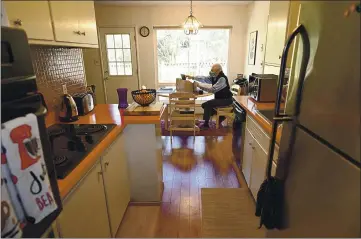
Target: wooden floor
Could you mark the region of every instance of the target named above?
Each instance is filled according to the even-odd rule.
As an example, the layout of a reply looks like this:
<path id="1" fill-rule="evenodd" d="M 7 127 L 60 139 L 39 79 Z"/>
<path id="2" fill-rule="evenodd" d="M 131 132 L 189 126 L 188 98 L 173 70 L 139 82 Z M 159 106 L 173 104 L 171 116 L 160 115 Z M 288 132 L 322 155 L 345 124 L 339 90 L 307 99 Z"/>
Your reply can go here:
<path id="1" fill-rule="evenodd" d="M 173 137 L 172 145 L 168 136 L 163 136 L 163 174 L 164 186 L 163 201 L 160 206 L 129 206 L 120 227 L 117 233 L 117 237 L 201 237 L 201 204 L 200 200 L 201 188 L 238 188 L 242 186 L 237 179 L 237 175 L 234 169 L 236 166 L 232 151 L 232 134 L 223 137 L 197 136 L 194 142 L 192 137 Z"/>

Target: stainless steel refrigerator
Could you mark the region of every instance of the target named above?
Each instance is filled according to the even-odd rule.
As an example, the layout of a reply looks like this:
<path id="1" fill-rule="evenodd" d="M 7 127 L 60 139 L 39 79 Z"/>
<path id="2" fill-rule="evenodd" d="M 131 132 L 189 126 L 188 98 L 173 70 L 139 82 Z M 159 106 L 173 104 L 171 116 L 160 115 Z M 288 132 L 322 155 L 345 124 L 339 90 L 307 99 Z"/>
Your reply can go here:
<path id="1" fill-rule="evenodd" d="M 296 46 L 294 52 L 288 52 L 288 57 L 292 57 L 292 69 L 287 97 L 285 113 L 276 112 L 277 123 L 283 123 L 283 130 L 280 145 L 280 159 L 276 174 L 280 178 L 285 179 L 285 190 L 283 219 L 285 228 L 281 230 L 267 230 L 267 237 L 360 237 L 360 79 L 360 23 L 359 2 L 309 1 L 302 1 L 300 7 L 298 25 L 303 27 L 304 36 L 298 35 L 295 39 Z M 302 61 L 306 58 L 308 53 L 309 58 L 306 70 L 302 68 Z M 287 54 L 285 49 L 283 57 Z M 307 52 L 307 40 L 309 48 Z"/>

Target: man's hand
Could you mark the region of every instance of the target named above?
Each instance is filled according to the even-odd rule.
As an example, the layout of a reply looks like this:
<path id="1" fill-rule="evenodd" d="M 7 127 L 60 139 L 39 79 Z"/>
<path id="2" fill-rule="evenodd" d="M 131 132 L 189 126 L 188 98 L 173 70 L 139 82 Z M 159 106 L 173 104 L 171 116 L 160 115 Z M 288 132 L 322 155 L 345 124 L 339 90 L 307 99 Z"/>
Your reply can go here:
<path id="1" fill-rule="evenodd" d="M 194 76 L 186 75 L 185 76 L 185 77 L 190 79 L 194 79 Z"/>

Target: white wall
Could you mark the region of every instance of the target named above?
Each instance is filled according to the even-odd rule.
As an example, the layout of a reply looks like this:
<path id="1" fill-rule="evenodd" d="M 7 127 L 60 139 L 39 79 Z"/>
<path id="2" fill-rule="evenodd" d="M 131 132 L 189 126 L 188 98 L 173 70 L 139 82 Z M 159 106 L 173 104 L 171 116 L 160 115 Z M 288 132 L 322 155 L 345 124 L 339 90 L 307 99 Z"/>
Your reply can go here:
<path id="1" fill-rule="evenodd" d="M 261 64 L 263 63 L 266 44 L 267 26 L 269 10 L 270 2 L 268 1 L 255 1 L 247 5 L 247 16 L 248 20 L 247 35 L 247 39 L 245 45 L 246 50 L 244 70 L 246 77 L 252 73 L 256 73 L 260 74 L 263 73 L 263 67 Z M 257 45 L 256 52 L 256 61 L 255 65 L 248 65 L 248 55 L 249 49 L 248 45 L 249 41 L 249 34 L 254 31 L 258 31 Z"/>
<path id="2" fill-rule="evenodd" d="M 189 14 L 189 6 L 185 5 L 147 6 L 121 6 L 97 3 L 95 5 L 97 23 L 98 27 L 124 27 L 135 26 L 137 31 L 136 37 L 137 39 L 137 48 L 139 67 L 140 81 L 140 85 L 145 85 L 149 88 L 156 88 L 155 36 L 153 27 L 162 26 L 179 26 Z M 242 73 L 245 67 L 246 41 L 246 33 L 248 21 L 247 16 L 247 4 L 236 5 L 200 5 L 192 7 L 194 14 L 201 23 L 206 26 L 232 26 L 230 39 L 229 64 L 229 71 L 228 75 L 230 80 L 234 79 L 238 73 Z M 139 35 L 138 31 L 141 26 L 147 26 L 151 31 L 149 36 L 144 38 Z"/>

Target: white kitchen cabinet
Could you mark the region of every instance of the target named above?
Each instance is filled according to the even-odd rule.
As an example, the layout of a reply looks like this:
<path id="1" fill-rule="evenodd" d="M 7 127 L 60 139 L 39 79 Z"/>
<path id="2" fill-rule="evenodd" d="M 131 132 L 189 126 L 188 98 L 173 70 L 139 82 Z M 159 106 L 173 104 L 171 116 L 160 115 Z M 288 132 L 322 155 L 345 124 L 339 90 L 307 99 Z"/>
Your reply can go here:
<path id="1" fill-rule="evenodd" d="M 108 209 L 109 216 L 112 235 L 114 238 L 117 231 L 127 207 L 130 200 L 130 192 L 128 174 L 128 169 L 126 156 L 125 156 L 123 135 L 120 135 L 107 151 L 102 158 L 102 163 L 103 173 Z"/>
<path id="2" fill-rule="evenodd" d="M 289 1 L 271 1 L 270 4 L 269 16 L 267 33 L 267 37 L 265 57 L 265 64 L 280 65 L 282 53 L 286 37 L 288 20 L 290 3 Z"/>
<path id="3" fill-rule="evenodd" d="M 69 42 L 79 43 L 98 44 L 97 37 L 96 23 L 95 18 L 94 5 L 93 1 L 50 1 L 50 7 L 52 15 L 55 37 L 56 41 Z"/>
<path id="4" fill-rule="evenodd" d="M 262 149 L 260 145 L 257 141 L 253 141 L 253 148 L 251 172 L 251 183 L 250 187 L 249 187 L 254 198 L 257 199 L 257 193 L 261 185 L 265 178 L 266 167 L 267 163 L 267 153 Z"/>
<path id="5" fill-rule="evenodd" d="M 98 161 L 87 175 L 83 179 L 79 184 L 63 203 L 63 210 L 59 217 L 58 222 L 59 224 L 61 237 L 66 238 L 72 237 L 74 238 L 78 237 L 83 238 L 107 238 L 111 237 L 107 209 L 106 200 L 104 190 L 101 165 Z"/>
<path id="6" fill-rule="evenodd" d="M 251 179 L 251 171 L 252 163 L 253 151 L 252 147 L 253 142 L 253 138 L 251 134 L 247 128 L 246 128 L 245 132 L 244 147 L 242 161 L 242 172 L 247 183 L 248 187 L 250 187 Z"/>
<path id="7" fill-rule="evenodd" d="M 10 27 L 14 27 L 21 28 L 25 30 L 29 39 L 48 40 L 54 40 L 54 35 L 53 35 L 49 5 L 47 1 L 3 1 L 8 19 Z"/>

